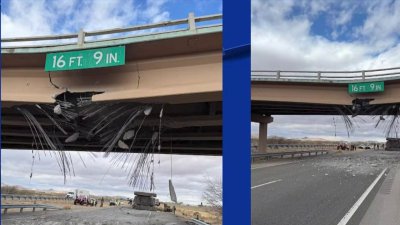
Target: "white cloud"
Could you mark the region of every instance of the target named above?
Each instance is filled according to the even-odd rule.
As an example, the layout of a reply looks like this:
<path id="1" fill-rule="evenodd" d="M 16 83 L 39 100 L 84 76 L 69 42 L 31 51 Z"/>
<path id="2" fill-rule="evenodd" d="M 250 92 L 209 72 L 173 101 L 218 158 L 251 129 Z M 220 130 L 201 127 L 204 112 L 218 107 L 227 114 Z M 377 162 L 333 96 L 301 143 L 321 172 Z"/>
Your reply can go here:
<path id="1" fill-rule="evenodd" d="M 42 1 L 11 1 L 10 6 L 12 9 L 9 14 L 1 13 L 1 37 L 31 36 L 41 34 L 48 34 L 52 32 L 52 16 L 53 15 L 42 13 L 46 11 L 45 6 L 45 1 L 41 0 Z"/>
<path id="2" fill-rule="evenodd" d="M 338 1 L 267 1 L 253 0 L 252 5 L 252 69 L 275 70 L 273 69 L 288 70 L 294 69 L 299 70 L 333 70 L 366 69 L 398 66 L 397 56 L 392 52 L 398 53 L 397 44 L 400 34 L 400 1 L 391 4 L 387 1 L 369 1 L 368 10 L 366 10 L 367 19 L 362 26 L 354 30 L 347 30 L 348 24 L 354 14 L 366 7 L 360 3 L 338 5 L 341 10 L 335 10 L 334 6 Z M 332 41 L 325 37 L 313 35 L 310 30 L 318 13 L 330 14 L 332 34 L 336 37 L 344 32 L 354 33 L 357 38 L 355 41 Z M 295 16 L 290 15 L 295 7 L 303 7 L 305 13 Z"/>
<path id="3" fill-rule="evenodd" d="M 378 118 L 368 117 L 370 116 L 359 116 L 352 119 L 354 130 L 350 133 L 350 137 L 348 137 L 346 126 L 341 116 L 312 116 L 294 115 L 292 116 L 273 116 L 274 121 L 268 125 L 268 136 L 276 136 L 290 138 L 302 138 L 306 137 L 311 138 L 323 138 L 329 140 L 358 141 L 385 141 L 386 135 L 385 124 L 381 123 L 376 129 L 375 126 Z M 259 127 L 257 123 L 251 123 L 251 132 L 253 137 L 258 137 L 258 131 Z M 391 133 L 392 136 L 396 134 Z"/>
<path id="4" fill-rule="evenodd" d="M 368 9 L 368 16 L 363 26 L 360 31 L 360 35 L 370 38 L 370 43 L 379 43 L 379 47 L 380 46 L 384 47 L 393 45 L 400 36 L 400 1 L 391 1 L 387 0 L 385 1 L 378 1 L 372 2 Z"/>
<path id="5" fill-rule="evenodd" d="M 164 10 L 165 0 L 148 1 L 143 5 L 138 4 L 133 0 L 121 0 L 91 1 L 65 0 L 55 1 L 35 0 L 17 1 L 10 1 L 8 10 L 3 10 L 1 15 L 2 37 L 18 37 L 75 33 L 81 28 L 87 31 L 125 27 L 140 24 L 152 23 L 169 20 L 170 16 L 169 12 Z"/>
<path id="6" fill-rule="evenodd" d="M 276 1 L 270 0 L 252 0 L 252 70 L 351 70 L 398 67 L 400 51 L 400 1 L 324 1 L 314 0 L 310 1 L 302 0 L 297 1 L 291 0 Z M 348 140 L 346 129 L 341 119 L 337 120 L 337 134 L 336 138 L 331 117 L 311 116 L 275 116 L 275 121 L 269 125 L 268 135 L 274 135 L 292 138 L 313 137 L 321 137 Z M 367 122 L 357 127 L 349 140 L 385 140 L 385 132 L 381 129 L 375 129 L 374 124 L 370 119 L 364 118 Z M 330 20 L 324 29 L 331 30 L 327 35 L 314 34 L 312 29 L 322 14 Z M 258 136 L 258 125 L 252 122 L 252 136 Z M 365 20 L 353 28 L 352 19 L 359 19 L 365 16 Z M 338 39 L 339 36 L 345 34 L 349 36 L 348 40 Z M 294 10 L 298 12 L 293 16 Z"/>
<path id="7" fill-rule="evenodd" d="M 152 18 L 152 22 L 155 23 L 168 20 L 170 15 L 169 16 L 169 12 L 165 11 L 161 11 L 161 6 L 165 4 L 168 1 L 164 0 L 154 0 L 152 1 L 148 1 L 146 2 L 147 8 L 144 12 L 143 14 L 147 17 L 150 18 Z"/>

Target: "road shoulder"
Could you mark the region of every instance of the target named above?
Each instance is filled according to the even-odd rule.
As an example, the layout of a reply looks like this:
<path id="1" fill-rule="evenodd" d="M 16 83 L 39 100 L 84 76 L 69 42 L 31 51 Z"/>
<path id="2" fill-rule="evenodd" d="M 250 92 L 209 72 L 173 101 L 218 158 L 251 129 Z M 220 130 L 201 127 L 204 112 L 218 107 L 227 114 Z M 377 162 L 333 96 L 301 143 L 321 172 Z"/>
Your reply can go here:
<path id="1" fill-rule="evenodd" d="M 387 175 L 385 179 L 374 199 L 371 204 L 360 223 L 360 225 L 389 225 L 400 224 L 400 166 L 391 169 Z"/>

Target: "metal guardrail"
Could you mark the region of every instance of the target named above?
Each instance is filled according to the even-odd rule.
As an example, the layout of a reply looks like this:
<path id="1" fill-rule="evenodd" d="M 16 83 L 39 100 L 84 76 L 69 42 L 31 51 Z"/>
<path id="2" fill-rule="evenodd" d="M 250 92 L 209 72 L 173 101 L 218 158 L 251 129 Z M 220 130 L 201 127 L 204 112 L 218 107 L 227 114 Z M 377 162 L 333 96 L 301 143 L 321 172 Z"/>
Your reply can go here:
<path id="1" fill-rule="evenodd" d="M 311 150 L 309 149 L 320 150 L 327 150 L 337 148 L 337 145 L 333 144 L 321 144 L 317 145 L 305 144 L 267 144 L 267 149 L 275 149 L 279 150 L 280 149 L 304 149 Z M 256 149 L 259 147 L 257 146 L 252 146 L 252 149 Z"/>
<path id="2" fill-rule="evenodd" d="M 12 199 L 12 200 L 16 199 L 21 200 L 69 200 L 67 199 L 62 197 L 54 196 L 42 196 L 24 195 L 6 194 L 1 194 L 1 198 L 5 200 L 8 199 Z"/>
<path id="3" fill-rule="evenodd" d="M 296 155 L 297 156 L 303 157 L 305 155 L 311 156 L 314 152 L 314 154 L 316 157 L 319 153 L 323 155 L 324 154 L 328 154 L 329 152 L 329 150 L 313 150 L 309 151 L 299 151 L 285 152 L 267 153 L 254 153 L 251 155 L 252 161 L 253 162 L 258 159 L 262 159 L 267 160 L 273 158 L 282 158 L 285 156 L 291 156 L 293 159 Z"/>
<path id="4" fill-rule="evenodd" d="M 188 221 L 187 222 L 192 225 L 211 225 L 203 221 L 199 220 L 192 218 L 194 219 L 191 219 Z"/>
<path id="5" fill-rule="evenodd" d="M 18 42 L 50 41 L 77 38 L 77 45 L 80 46 L 92 41 L 85 40 L 86 37 L 95 37 L 100 35 L 113 34 L 118 34 L 135 31 L 152 30 L 150 29 L 169 27 L 178 25 L 187 24 L 187 28 L 178 30 L 190 30 L 194 31 L 198 28 L 205 27 L 218 26 L 222 23 L 205 26 L 199 26 L 195 23 L 218 20 L 222 19 L 222 14 L 217 14 L 205 16 L 197 17 L 194 16 L 194 13 L 189 13 L 188 18 L 169 21 L 152 24 L 133 26 L 125 28 L 118 28 L 87 32 L 82 29 L 77 33 L 72 34 L 56 35 L 41 36 L 31 37 L 11 38 L 7 38 L 1 39 L 1 43 Z M 31 47 L 39 47 L 44 45 L 36 45 L 34 46 L 28 46 Z M 132 37 L 133 36 L 124 36 L 118 38 L 123 38 Z M 103 39 L 100 41 L 109 40 L 113 40 L 111 39 Z M 145 33 L 144 35 L 152 34 L 150 33 Z M 20 46 L 23 47 L 28 47 L 26 46 Z M 5 47 L 8 48 L 13 48 L 11 47 Z M 168 30 L 167 32 L 172 32 Z M 47 46 L 49 44 L 44 44 Z M 137 36 L 139 35 L 132 35 Z"/>
<path id="6" fill-rule="evenodd" d="M 389 68 L 368 70 L 342 71 L 291 71 L 269 70 L 253 70 L 251 73 L 251 81 L 272 81 L 306 81 L 325 82 L 329 81 L 342 82 L 367 81 L 369 80 L 392 79 L 400 79 L 400 67 Z"/>
<path id="7" fill-rule="evenodd" d="M 4 214 L 6 214 L 9 208 L 10 209 L 20 209 L 20 213 L 22 213 L 24 208 L 32 208 L 32 211 L 35 212 L 36 208 L 42 208 L 44 212 L 45 211 L 48 209 L 54 209 L 61 210 L 62 208 L 49 205 L 37 204 L 33 204 L 29 205 L 1 205 L 1 209 L 4 209 Z"/>

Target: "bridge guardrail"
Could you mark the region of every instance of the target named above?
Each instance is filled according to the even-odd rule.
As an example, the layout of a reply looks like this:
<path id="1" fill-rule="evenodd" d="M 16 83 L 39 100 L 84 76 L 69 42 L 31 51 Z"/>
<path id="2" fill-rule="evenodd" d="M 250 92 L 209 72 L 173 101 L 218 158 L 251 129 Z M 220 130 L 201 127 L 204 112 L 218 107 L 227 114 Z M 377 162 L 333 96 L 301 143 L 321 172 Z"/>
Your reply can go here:
<path id="1" fill-rule="evenodd" d="M 9 208 L 10 209 L 20 209 L 20 213 L 22 213 L 24 208 L 32 208 L 32 211 L 35 212 L 36 208 L 42 208 L 44 212 L 45 211 L 48 209 L 56 209 L 61 210 L 62 208 L 49 205 L 38 204 L 22 205 L 3 205 L 2 203 L 1 208 L 2 209 L 4 209 L 4 214 L 6 214 Z"/>
<path id="2" fill-rule="evenodd" d="M 0 39 L 2 43 L 19 42 L 51 41 L 59 40 L 72 39 L 76 38 L 77 45 L 81 46 L 85 43 L 93 42 L 97 41 L 112 40 L 116 38 L 113 38 L 90 41 L 85 40 L 86 37 L 96 37 L 102 35 L 118 34 L 135 31 L 141 31 L 146 30 L 153 31 L 150 29 L 159 28 L 170 27 L 178 25 L 187 24 L 187 27 L 175 30 L 168 30 L 164 32 L 188 30 L 196 31 L 197 28 L 217 26 L 221 26 L 221 23 L 216 23 L 214 24 L 201 26 L 198 23 L 209 21 L 222 20 L 222 14 L 218 14 L 196 17 L 195 18 L 194 13 L 189 13 L 188 18 L 168 21 L 158 23 L 142 25 L 135 26 L 131 26 L 126 28 L 121 28 L 109 29 L 87 32 L 82 29 L 77 33 L 72 34 L 56 35 L 51 35 L 31 37 L 7 38 Z M 28 47 L 35 47 L 50 46 L 47 44 L 40 45 L 4 47 L 5 48 Z M 135 36 L 148 35 L 153 33 L 143 33 L 145 34 L 133 35 L 129 35 L 117 38 L 125 38 Z M 70 43 L 60 43 L 63 44 L 72 44 Z"/>
<path id="3" fill-rule="evenodd" d="M 254 153 L 251 155 L 252 161 L 253 162 L 254 162 L 258 159 L 262 159 L 267 160 L 273 158 L 282 158 L 285 156 L 291 156 L 293 159 L 296 155 L 302 157 L 305 155 L 311 156 L 314 153 L 316 157 L 319 153 L 323 155 L 324 154 L 328 154 L 329 152 L 329 150 L 311 150 L 309 151 L 299 151 L 285 152 L 281 152 L 263 153 Z"/>
<path id="4" fill-rule="evenodd" d="M 251 80 L 254 81 L 303 81 L 326 82 L 330 81 L 335 82 L 350 82 L 359 81 L 378 80 L 387 79 L 385 80 L 396 79 L 400 79 L 400 67 L 395 67 L 391 68 L 377 69 L 366 70 L 344 71 L 299 71 L 264 70 L 252 70 L 251 75 Z"/>
<path id="5" fill-rule="evenodd" d="M 196 225 L 211 225 L 203 221 L 199 220 L 192 218 L 194 219 L 189 219 L 191 220 L 187 221 L 189 224 Z"/>
<path id="6" fill-rule="evenodd" d="M 337 145 L 333 144 L 322 144 L 318 145 L 306 144 L 267 144 L 267 149 L 305 149 L 324 150 L 337 148 Z M 252 148 L 256 149 L 259 147 L 257 146 L 252 146 Z"/>
<path id="7" fill-rule="evenodd" d="M 16 199 L 21 200 L 67 200 L 66 198 L 55 196 L 40 196 L 28 195 L 24 195 L 6 194 L 1 194 L 1 198 L 5 200 L 8 199 L 12 199 L 12 200 Z"/>

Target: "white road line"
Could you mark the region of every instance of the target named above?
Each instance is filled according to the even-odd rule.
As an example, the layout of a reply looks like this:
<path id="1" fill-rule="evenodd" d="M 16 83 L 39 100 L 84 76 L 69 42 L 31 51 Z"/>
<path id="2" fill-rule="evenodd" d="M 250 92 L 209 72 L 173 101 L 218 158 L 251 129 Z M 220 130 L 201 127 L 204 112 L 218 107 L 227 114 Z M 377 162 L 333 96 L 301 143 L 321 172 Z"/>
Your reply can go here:
<path id="1" fill-rule="evenodd" d="M 373 182 L 366 190 L 357 201 L 350 209 L 345 215 L 342 219 L 337 225 L 346 225 L 351 218 L 357 210 L 361 205 L 371 191 L 378 182 L 385 172 L 386 172 L 387 168 L 385 168 L 378 176 Z"/>
<path id="2" fill-rule="evenodd" d="M 274 183 L 282 181 L 281 179 L 272 181 L 262 184 L 251 187 L 251 189 L 257 188 L 263 186 Z"/>

